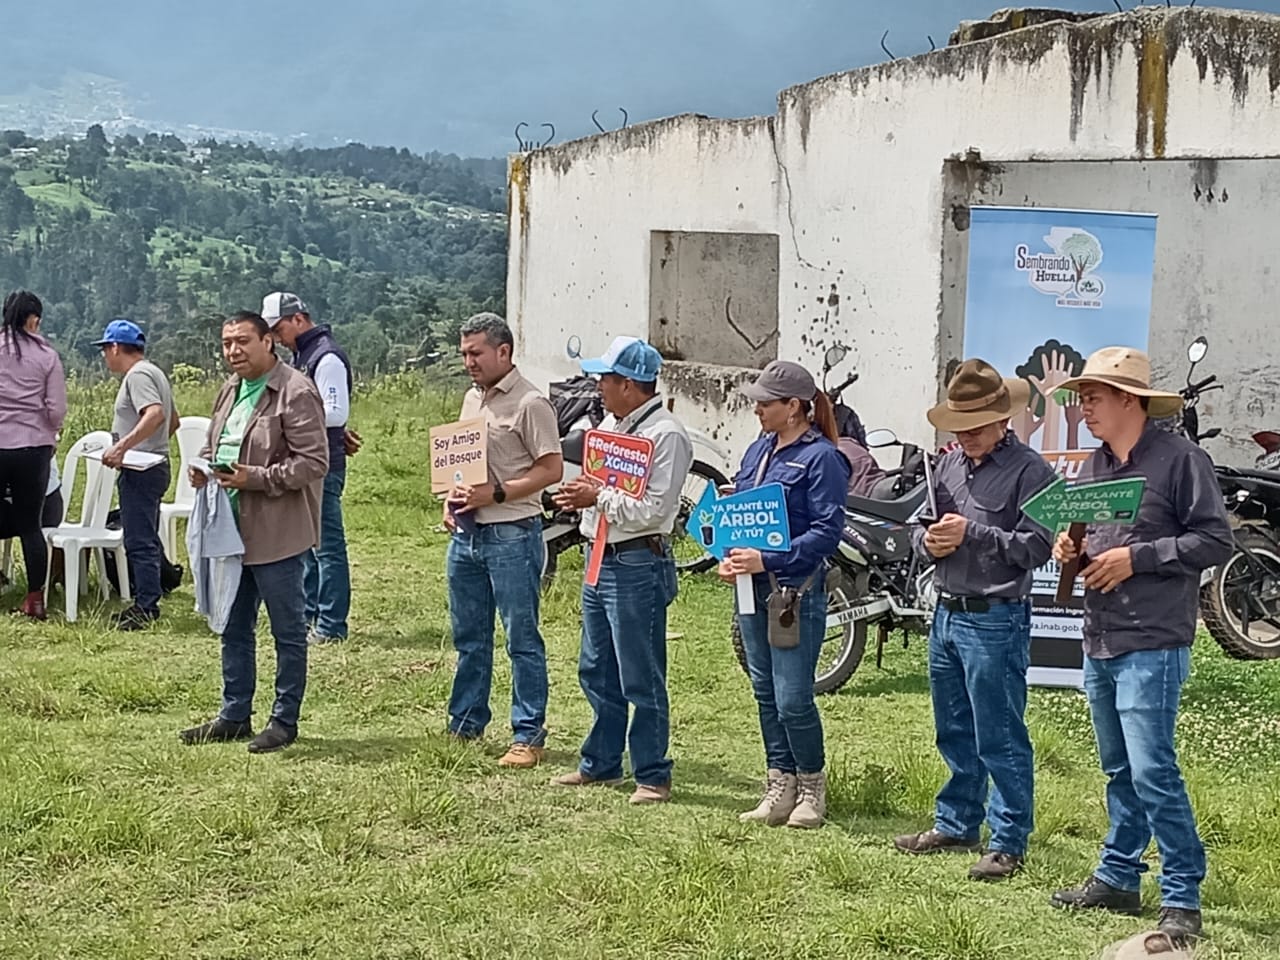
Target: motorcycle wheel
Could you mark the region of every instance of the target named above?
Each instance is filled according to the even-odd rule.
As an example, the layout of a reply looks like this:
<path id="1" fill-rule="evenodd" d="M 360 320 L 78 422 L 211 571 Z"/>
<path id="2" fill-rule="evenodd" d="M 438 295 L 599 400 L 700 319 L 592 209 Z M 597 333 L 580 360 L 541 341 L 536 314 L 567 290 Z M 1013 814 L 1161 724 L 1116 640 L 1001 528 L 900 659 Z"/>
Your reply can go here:
<path id="1" fill-rule="evenodd" d="M 1262 660 L 1280 658 L 1280 549 L 1265 535 L 1245 529 L 1237 532 L 1237 541 L 1259 566 L 1254 568 L 1239 551 L 1216 570 L 1212 580 L 1201 589 L 1200 612 L 1208 631 L 1230 657 L 1243 660 Z"/>
<path id="2" fill-rule="evenodd" d="M 857 670 L 865 654 L 868 623 L 863 620 L 828 628 L 815 672 L 814 693 L 820 695 L 834 692 L 844 686 Z M 731 629 L 731 643 L 740 666 L 745 673 L 749 673 L 744 644 L 737 615 L 733 615 Z M 840 583 L 828 591 L 828 612 L 849 602 L 850 581 L 841 576 Z M 853 592 L 860 596 L 860 591 Z"/>
<path id="3" fill-rule="evenodd" d="M 672 550 L 678 572 L 691 573 L 705 572 L 716 565 L 716 560 L 702 548 L 697 538 L 687 532 L 687 523 L 696 504 L 701 498 L 708 483 L 716 489 L 729 481 L 718 469 L 700 461 L 694 461 L 682 486 L 679 508 L 671 540 Z"/>

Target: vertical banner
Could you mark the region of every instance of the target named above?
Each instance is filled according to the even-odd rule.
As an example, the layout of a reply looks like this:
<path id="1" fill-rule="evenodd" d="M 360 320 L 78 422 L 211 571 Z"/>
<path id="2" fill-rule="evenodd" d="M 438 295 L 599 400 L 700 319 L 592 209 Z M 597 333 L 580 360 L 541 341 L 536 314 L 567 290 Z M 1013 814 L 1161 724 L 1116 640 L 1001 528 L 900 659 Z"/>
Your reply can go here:
<path id="1" fill-rule="evenodd" d="M 984 358 L 1007 376 L 1021 376 L 1031 384 L 1030 405 L 1010 422 L 1018 437 L 1043 454 L 1065 480 L 1073 481 L 1097 441 L 1088 431 L 1074 394 L 1060 390 L 1059 385 L 1082 371 L 1086 356 L 1106 346 L 1123 345 L 1147 349 L 1154 263 L 1156 217 L 1148 214 L 973 206 L 971 212 L 963 356 Z M 1061 607 L 1055 599 L 1059 571 L 1052 559 L 1034 578 L 1030 684 L 1082 686 L 1081 586 L 1070 604 Z"/>

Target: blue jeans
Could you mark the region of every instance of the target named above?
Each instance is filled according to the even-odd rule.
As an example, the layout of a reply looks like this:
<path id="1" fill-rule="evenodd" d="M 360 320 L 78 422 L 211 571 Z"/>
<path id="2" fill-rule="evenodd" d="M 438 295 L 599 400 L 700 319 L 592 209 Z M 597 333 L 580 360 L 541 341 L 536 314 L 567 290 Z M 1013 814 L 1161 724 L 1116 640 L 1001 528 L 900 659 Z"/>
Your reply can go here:
<path id="1" fill-rule="evenodd" d="M 229 722 L 243 722 L 251 717 L 256 683 L 256 629 L 259 607 L 265 602 L 276 649 L 276 697 L 270 717 L 291 728 L 296 728 L 307 679 L 307 631 L 302 590 L 303 553 L 276 562 L 243 566 L 238 590 L 222 635 L 223 704 L 219 715 Z"/>
<path id="2" fill-rule="evenodd" d="M 170 467 L 168 461 L 146 470 L 121 469 L 118 476 L 118 492 L 123 539 L 128 561 L 128 572 L 135 605 L 146 612 L 157 615 L 162 594 L 160 573 L 163 550 L 159 534 L 160 505 L 170 483 Z"/>
<path id="3" fill-rule="evenodd" d="M 621 778 L 623 745 L 629 745 L 635 783 L 655 786 L 670 783 L 672 764 L 667 755 L 669 743 L 669 710 L 666 680 L 666 637 L 667 609 L 677 592 L 675 565 L 669 551 L 661 557 L 644 548 L 604 556 L 597 586 L 582 585 L 582 636 L 579 663 L 579 683 L 594 712 L 594 721 L 581 749 L 580 772 L 596 780 Z M 628 707 L 633 711 L 628 731 Z"/>
<path id="4" fill-rule="evenodd" d="M 345 469 L 326 474 L 323 486 L 319 546 L 305 554 L 304 584 L 307 622 L 315 625 L 317 633 L 327 638 L 345 638 L 348 633 L 348 617 L 351 593 L 349 566 L 342 512 L 342 497 L 345 485 Z"/>
<path id="5" fill-rule="evenodd" d="M 451 537 L 446 558 L 451 629 L 458 660 L 449 702 L 449 730 L 463 737 L 482 735 L 491 718 L 489 703 L 492 678 L 495 610 L 502 617 L 512 674 L 511 724 L 515 741 L 538 746 L 544 744 L 548 680 L 545 647 L 538 625 L 543 549 L 540 520 L 533 518 L 527 522 L 480 525 L 471 534 L 460 530 Z"/>
<path id="6" fill-rule="evenodd" d="M 936 798 L 935 829 L 951 837 L 976 843 L 984 815 L 991 832 L 988 849 L 1022 857 L 1033 826 L 1033 750 L 1025 722 L 1030 642 L 1030 606 L 1027 602 L 995 604 L 985 613 L 952 612 L 940 607 L 935 614 L 929 641 L 929 676 L 938 750 L 952 774 Z"/>
<path id="7" fill-rule="evenodd" d="M 1138 891 L 1141 874 L 1149 868 L 1142 858 L 1154 833 L 1162 865 L 1160 881 L 1163 906 L 1197 910 L 1200 906 L 1199 887 L 1206 874 L 1206 858 L 1175 752 L 1174 731 L 1181 689 L 1190 672 L 1190 647 L 1139 651 L 1108 659 L 1084 658 L 1085 684 L 1103 772 L 1108 776 L 1106 797 L 1110 826 L 1096 874 L 1100 880 L 1125 891 Z"/>
<path id="8" fill-rule="evenodd" d="M 800 644 L 792 649 L 775 649 L 769 645 L 767 602 L 771 589 L 768 578 L 755 576 L 756 614 L 738 617 L 750 679 L 759 710 L 760 723 L 768 767 L 788 773 L 817 773 L 825 768 L 823 730 L 813 691 L 815 672 L 825 634 L 827 596 L 821 585 L 811 586 L 801 599 L 799 611 Z"/>

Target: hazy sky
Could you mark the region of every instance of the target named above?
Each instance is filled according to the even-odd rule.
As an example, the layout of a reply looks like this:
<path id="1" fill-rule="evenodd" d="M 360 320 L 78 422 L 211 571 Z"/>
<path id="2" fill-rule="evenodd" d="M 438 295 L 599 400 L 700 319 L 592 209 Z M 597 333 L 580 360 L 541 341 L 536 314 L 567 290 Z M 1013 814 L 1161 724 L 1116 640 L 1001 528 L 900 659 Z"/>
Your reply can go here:
<path id="1" fill-rule="evenodd" d="M 598 107 L 606 127 L 620 122 L 619 106 L 627 107 L 633 122 L 687 111 L 731 117 L 772 112 L 778 89 L 884 59 L 879 37 L 889 29 L 888 46 L 900 57 L 928 50 L 928 33 L 941 46 L 960 19 L 987 17 L 1003 0 L 631 0 L 363 0 L 220 0 L 210 3 L 174 3 L 169 0 L 46 0 L 13 5 L 4 15 L 8 40 L 0 65 L 0 88 L 12 90 L 19 79 L 54 87 L 65 69 L 89 70 L 126 81 L 145 118 L 292 134 L 297 132 L 472 154 L 504 154 L 516 145 L 511 130 L 518 121 L 555 123 L 559 141 L 592 132 L 591 111 Z M 1112 0 L 1062 0 L 1056 5 L 1071 10 L 1114 10 Z M 1238 0 L 1237 7 L 1280 12 L 1280 0 Z"/>

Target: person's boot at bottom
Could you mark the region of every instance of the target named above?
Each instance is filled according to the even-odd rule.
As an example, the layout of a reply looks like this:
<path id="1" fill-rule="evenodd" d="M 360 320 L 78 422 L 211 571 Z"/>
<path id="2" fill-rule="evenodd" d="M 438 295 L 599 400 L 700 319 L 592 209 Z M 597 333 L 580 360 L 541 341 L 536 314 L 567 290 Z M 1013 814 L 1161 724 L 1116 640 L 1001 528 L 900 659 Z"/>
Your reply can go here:
<path id="1" fill-rule="evenodd" d="M 27 593 L 21 605 L 12 612 L 23 615 L 35 620 L 42 621 L 48 619 L 43 591 L 34 591 Z"/>
<path id="2" fill-rule="evenodd" d="M 740 822 L 761 822 L 773 827 L 786 823 L 797 803 L 797 784 L 795 774 L 771 768 L 767 772 L 765 791 L 760 803 L 752 810 L 739 815 Z"/>
<path id="3" fill-rule="evenodd" d="M 826 807 L 826 783 L 825 772 L 821 771 L 815 773 L 797 773 L 797 803 L 786 823 L 789 827 L 809 829 L 819 828 L 825 819 Z"/>
<path id="4" fill-rule="evenodd" d="M 643 805 L 669 802 L 671 795 L 671 785 L 669 781 L 662 784 L 637 784 L 635 790 L 629 799 L 629 803 L 633 805 Z"/>
<path id="5" fill-rule="evenodd" d="M 297 726 L 289 726 L 273 717 L 262 731 L 248 743 L 248 751 L 252 753 L 266 753 L 278 751 L 292 744 L 297 738 Z"/>
<path id="6" fill-rule="evenodd" d="M 969 877 L 974 880 L 991 881 L 997 881 L 1009 878 L 1022 869 L 1023 857 L 997 851 L 987 851 L 969 871 Z"/>
<path id="7" fill-rule="evenodd" d="M 1165 906 L 1161 908 L 1158 930 L 1168 936 L 1175 946 L 1183 946 L 1194 942 L 1201 937 L 1202 929 L 1202 915 L 1200 910 L 1195 910 Z"/>
<path id="8" fill-rule="evenodd" d="M 1138 916 L 1141 912 L 1141 899 L 1139 891 L 1127 891 L 1111 886 L 1096 876 L 1092 876 L 1076 888 L 1059 890 L 1052 895 L 1050 901 L 1052 906 L 1063 909 L 1099 909 L 1127 915 Z"/>

